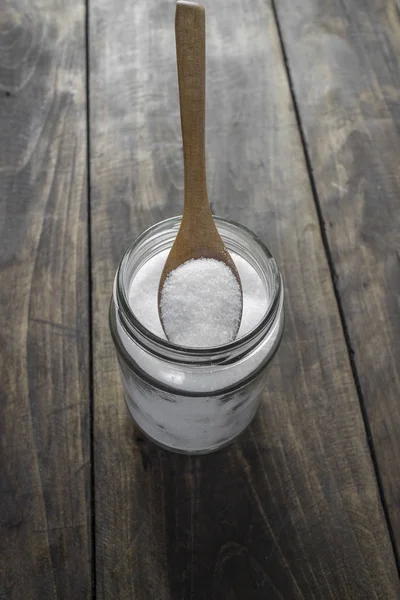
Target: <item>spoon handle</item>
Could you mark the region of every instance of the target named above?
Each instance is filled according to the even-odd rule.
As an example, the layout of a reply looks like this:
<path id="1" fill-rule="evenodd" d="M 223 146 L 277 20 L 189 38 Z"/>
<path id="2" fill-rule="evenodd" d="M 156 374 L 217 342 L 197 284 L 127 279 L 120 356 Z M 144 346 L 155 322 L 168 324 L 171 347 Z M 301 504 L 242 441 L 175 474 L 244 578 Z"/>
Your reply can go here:
<path id="1" fill-rule="evenodd" d="M 184 215 L 193 215 L 210 211 L 207 194 L 206 181 L 205 142 L 205 11 L 203 6 L 190 2 L 179 0 L 176 5 L 175 29 L 181 120 L 184 160 Z"/>

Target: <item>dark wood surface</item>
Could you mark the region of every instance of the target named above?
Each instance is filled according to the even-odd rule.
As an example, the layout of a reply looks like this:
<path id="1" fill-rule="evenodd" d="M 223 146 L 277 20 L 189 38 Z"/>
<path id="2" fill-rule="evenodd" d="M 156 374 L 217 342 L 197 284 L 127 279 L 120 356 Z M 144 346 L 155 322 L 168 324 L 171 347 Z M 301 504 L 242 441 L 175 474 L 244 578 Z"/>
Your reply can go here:
<path id="1" fill-rule="evenodd" d="M 392 550 L 382 510 L 358 400 L 323 245 L 273 15 L 269 3 L 234 1 L 207 7 L 208 78 L 207 135 L 209 194 L 215 213 L 241 221 L 269 243 L 282 269 L 287 290 L 287 322 L 283 345 L 270 371 L 268 390 L 256 421 L 238 443 L 214 456 L 199 458 L 178 457 L 160 450 L 142 438 L 127 415 L 107 323 L 107 309 L 114 273 L 123 250 L 140 231 L 160 219 L 178 213 L 182 205 L 182 160 L 174 44 L 174 4 L 170 2 L 110 3 L 97 0 L 91 12 L 91 86 L 92 250 L 94 315 L 94 402 L 97 589 L 98 597 L 143 598 L 399 598 L 399 585 Z"/>
<path id="2" fill-rule="evenodd" d="M 315 184 L 335 274 L 335 284 L 340 298 L 361 391 L 361 401 L 366 411 L 375 454 L 399 557 L 400 543 L 400 159 L 400 4 L 392 1 L 338 2 L 306 0 L 296 3 L 296 11 L 289 0 L 277 2 L 283 38 L 289 61 L 289 66 L 314 175 Z"/>
<path id="3" fill-rule="evenodd" d="M 85 8 L 84 0 L 7 0 L 0 10 L 0 599 L 86 598 L 156 600 L 292 600 L 399 600 L 400 586 L 390 532 L 398 535 L 399 494 L 398 331 L 398 201 L 399 19 L 395 2 L 313 0 L 276 2 L 277 13 L 269 0 L 222 0 L 207 5 L 207 155 L 209 194 L 214 213 L 240 221 L 263 239 L 275 255 L 283 274 L 286 294 L 286 329 L 281 348 L 274 360 L 259 414 L 247 432 L 231 447 L 207 457 L 183 457 L 159 449 L 139 435 L 126 410 L 106 315 L 115 271 L 125 247 L 149 225 L 182 211 L 183 171 L 174 38 L 174 1 L 91 0 Z M 90 176 L 89 199 L 86 167 L 88 141 Z"/>
<path id="4" fill-rule="evenodd" d="M 80 0 L 70 0 L 64 3 L 53 0 L 14 0 L 0 3 L 0 594 L 1 600 L 19 599 L 90 598 L 92 576 L 90 510 L 89 352 L 87 233 L 86 111 L 84 3 Z"/>

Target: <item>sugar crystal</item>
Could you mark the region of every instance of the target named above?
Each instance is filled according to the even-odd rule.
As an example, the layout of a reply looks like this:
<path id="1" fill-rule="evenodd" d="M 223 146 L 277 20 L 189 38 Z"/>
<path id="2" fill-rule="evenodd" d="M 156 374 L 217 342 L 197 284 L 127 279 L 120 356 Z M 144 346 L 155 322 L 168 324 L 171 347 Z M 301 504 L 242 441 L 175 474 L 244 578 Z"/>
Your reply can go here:
<path id="1" fill-rule="evenodd" d="M 172 271 L 165 280 L 162 291 L 160 307 L 162 320 L 168 339 L 176 344 L 198 348 L 216 346 L 228 343 L 234 340 L 239 328 L 242 310 L 242 294 L 239 284 L 232 271 L 224 262 L 214 259 L 202 258 L 189 260 Z"/>
<path id="2" fill-rule="evenodd" d="M 161 338 L 167 339 L 159 319 L 157 299 L 159 281 L 169 250 L 167 249 L 158 253 L 145 262 L 134 275 L 129 292 L 129 302 L 131 309 L 138 320 L 154 334 Z M 231 251 L 232 257 L 240 274 L 243 292 L 243 314 L 238 336 L 241 337 L 253 329 L 261 320 L 267 309 L 269 301 L 266 288 L 255 269 L 241 256 Z"/>

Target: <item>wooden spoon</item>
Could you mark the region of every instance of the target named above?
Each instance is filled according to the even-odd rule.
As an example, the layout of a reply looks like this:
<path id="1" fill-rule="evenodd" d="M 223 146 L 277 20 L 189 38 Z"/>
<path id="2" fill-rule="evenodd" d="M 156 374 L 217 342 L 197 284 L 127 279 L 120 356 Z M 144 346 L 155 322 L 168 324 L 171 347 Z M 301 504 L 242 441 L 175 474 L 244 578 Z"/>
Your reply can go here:
<path id="1" fill-rule="evenodd" d="M 242 289 L 238 271 L 216 228 L 208 200 L 206 181 L 205 136 L 205 11 L 203 6 L 183 0 L 179 0 L 176 5 L 175 29 L 179 90 L 184 162 L 184 207 L 182 221 L 176 238 L 168 256 L 161 276 L 158 293 L 158 304 L 161 323 L 162 319 L 160 307 L 161 293 L 166 278 L 171 271 L 191 259 L 210 258 L 222 261 L 230 268 Z"/>

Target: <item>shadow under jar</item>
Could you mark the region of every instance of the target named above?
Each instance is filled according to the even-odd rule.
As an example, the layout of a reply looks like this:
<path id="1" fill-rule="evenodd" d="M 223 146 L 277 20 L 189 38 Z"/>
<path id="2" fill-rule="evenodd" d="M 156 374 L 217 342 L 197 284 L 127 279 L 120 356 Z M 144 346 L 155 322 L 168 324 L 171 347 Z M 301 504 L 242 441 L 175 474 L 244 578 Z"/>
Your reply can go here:
<path id="1" fill-rule="evenodd" d="M 110 327 L 118 357 L 127 406 L 138 427 L 152 440 L 168 450 L 184 453 L 207 453 L 218 449 L 232 441 L 248 426 L 255 414 L 267 381 L 267 367 L 279 346 L 283 330 L 284 321 L 282 280 L 276 262 L 264 244 L 249 230 L 238 224 L 216 217 L 215 221 L 219 232 L 238 267 L 243 287 L 243 317 L 238 336 L 232 343 L 210 348 L 189 348 L 170 343 L 163 334 L 157 311 L 158 275 L 153 275 L 153 291 L 145 281 L 149 298 L 141 303 L 134 299 L 135 292 L 143 283 L 142 270 L 157 261 L 159 265 L 159 274 L 178 231 L 181 217 L 175 217 L 159 223 L 145 231 L 128 249 L 123 257 L 116 274 L 110 308 Z M 268 391 L 264 397 L 268 402 Z"/>

